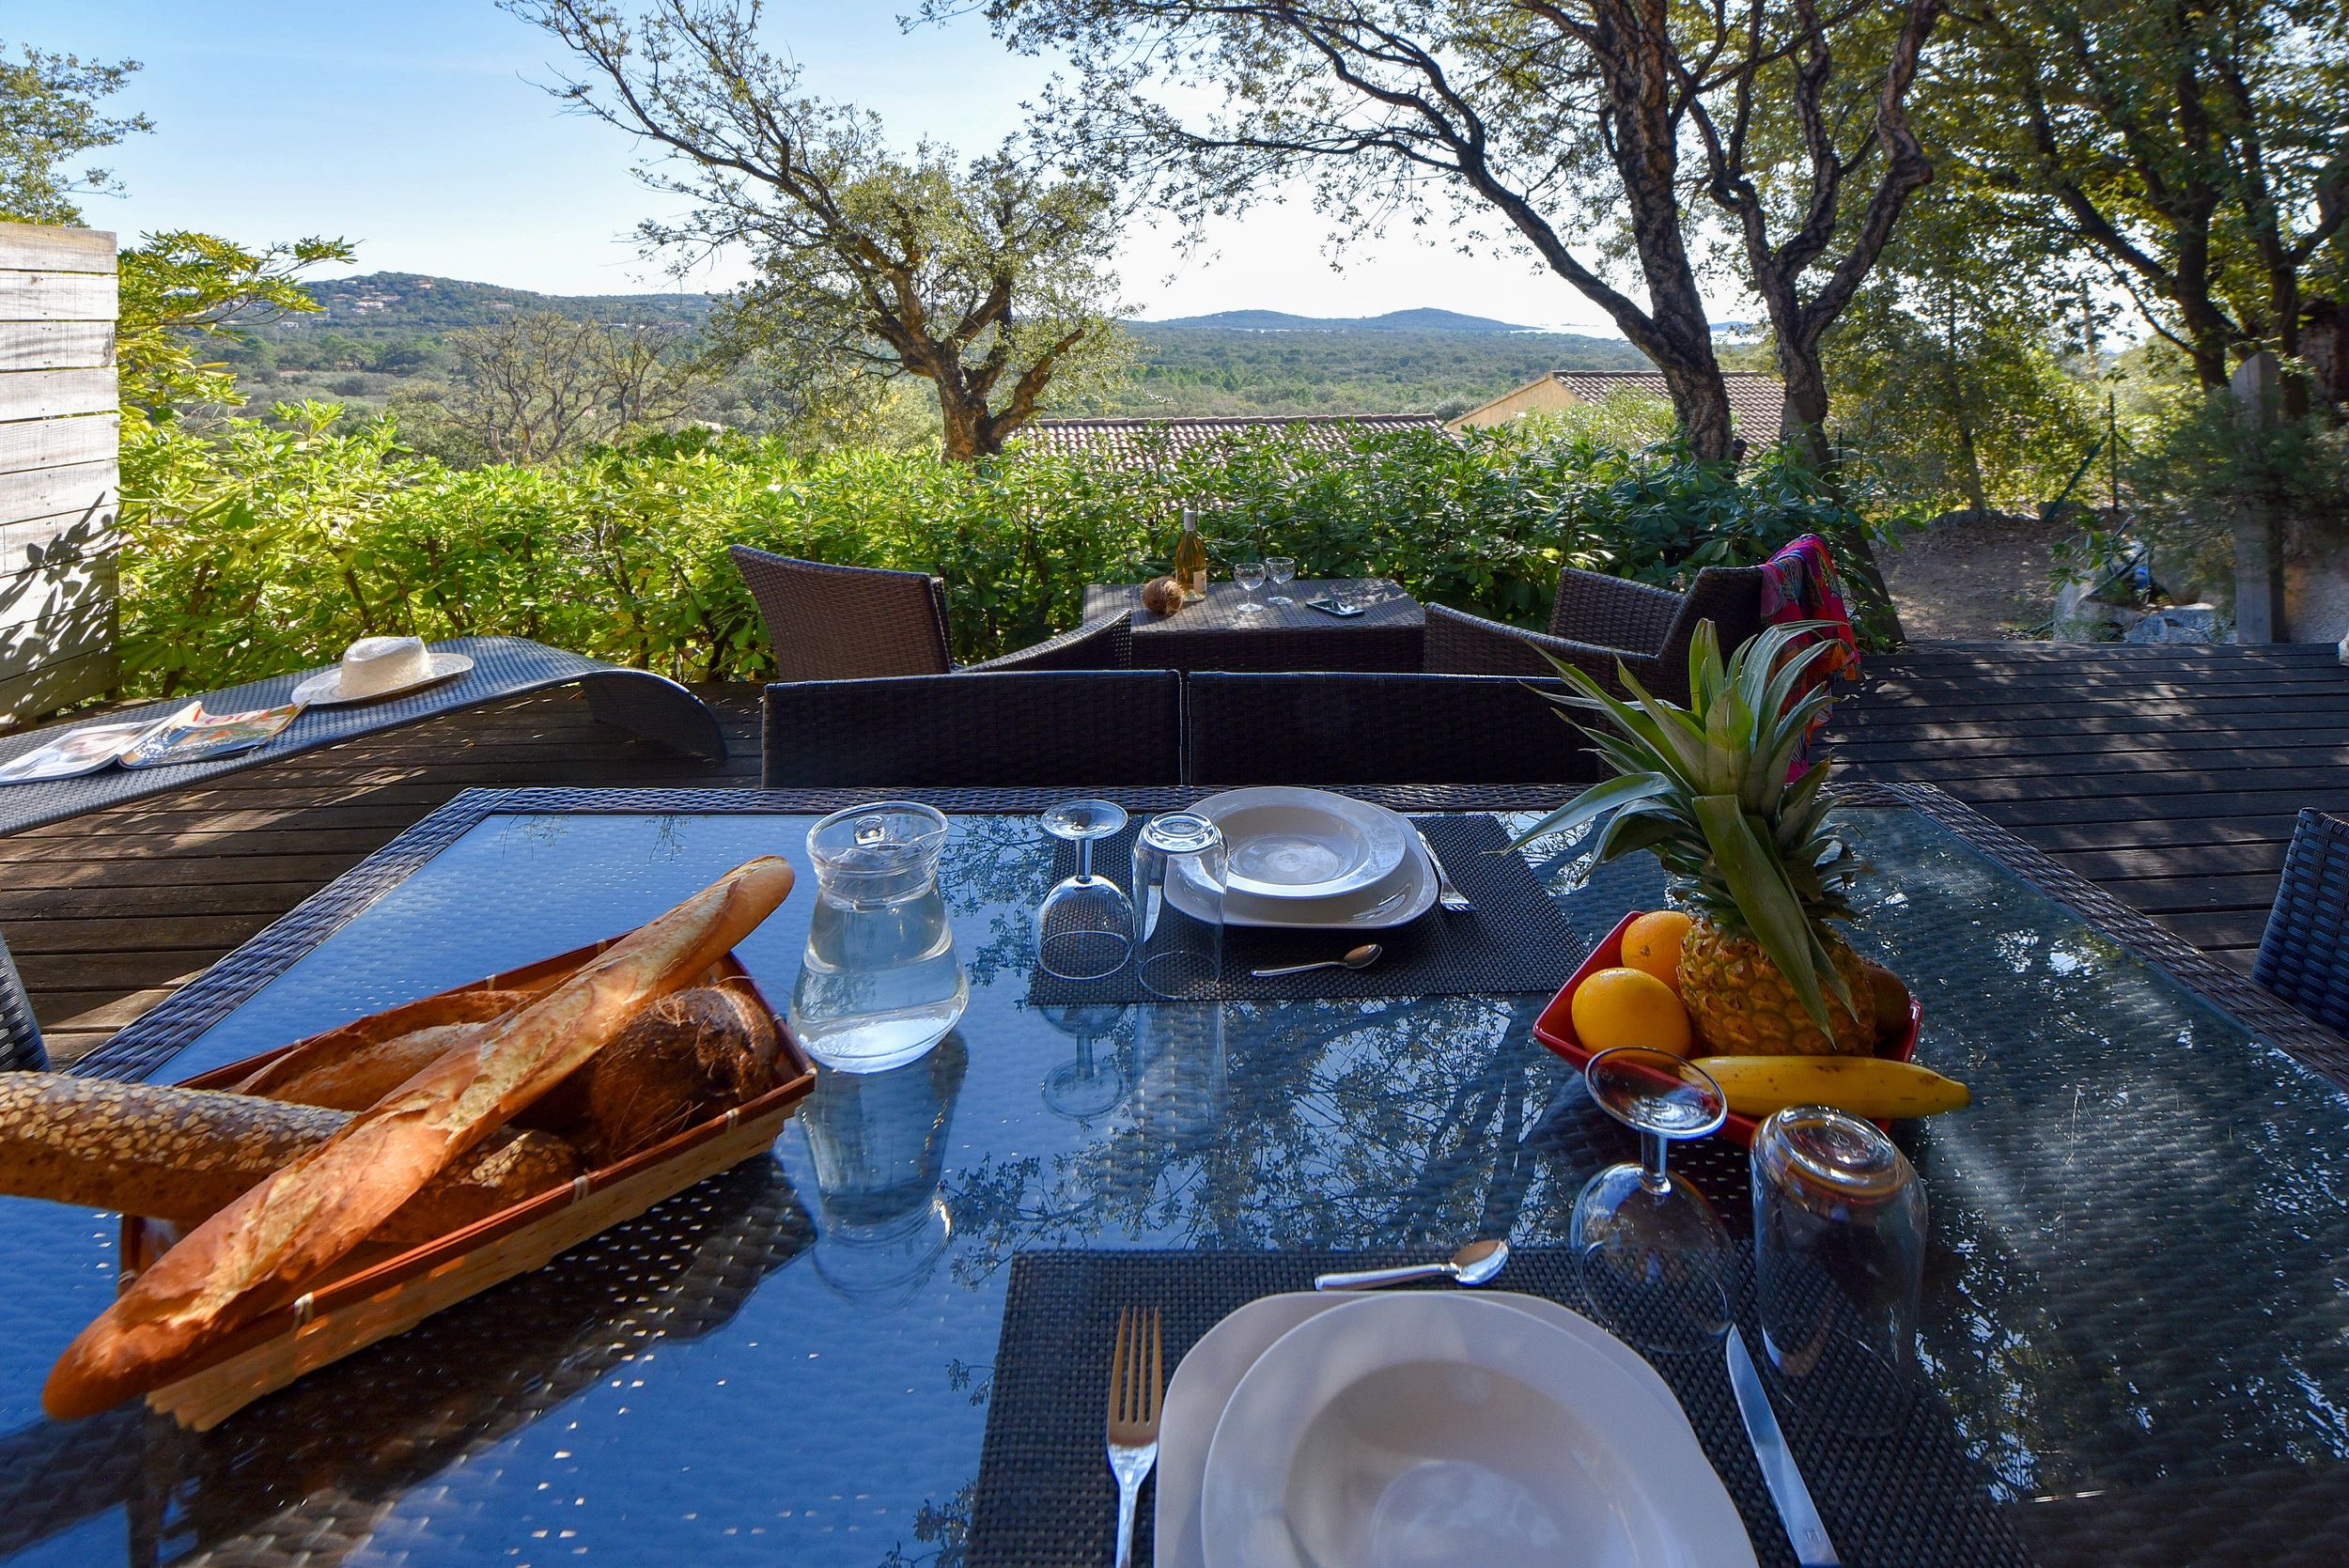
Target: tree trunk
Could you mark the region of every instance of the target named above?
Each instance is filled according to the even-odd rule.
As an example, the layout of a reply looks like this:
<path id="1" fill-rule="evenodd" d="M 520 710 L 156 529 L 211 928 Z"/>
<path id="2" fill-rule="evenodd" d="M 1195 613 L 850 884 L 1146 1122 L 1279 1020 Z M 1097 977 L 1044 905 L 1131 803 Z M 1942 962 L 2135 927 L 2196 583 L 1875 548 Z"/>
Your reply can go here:
<path id="1" fill-rule="evenodd" d="M 1834 451 L 1824 436 L 1828 399 L 1817 334 L 1778 333 L 1778 357 L 1784 386 L 1781 436 L 1796 455 L 1840 496 Z M 1872 635 L 1895 646 L 1906 641 L 1895 603 L 1865 532 L 1839 527 L 1828 533 L 1859 624 Z"/>
<path id="2" fill-rule="evenodd" d="M 986 405 L 941 383 L 936 383 L 941 418 L 941 452 L 947 461 L 968 463 L 994 455 L 1001 443 L 992 441 Z"/>
<path id="3" fill-rule="evenodd" d="M 1657 360 L 1672 398 L 1675 414 L 1696 457 L 1715 460 L 1734 460 L 1739 454 L 1738 439 L 1735 431 L 1725 384 L 1718 365 L 1707 355 L 1704 363 L 1690 364 L 1668 359 Z"/>

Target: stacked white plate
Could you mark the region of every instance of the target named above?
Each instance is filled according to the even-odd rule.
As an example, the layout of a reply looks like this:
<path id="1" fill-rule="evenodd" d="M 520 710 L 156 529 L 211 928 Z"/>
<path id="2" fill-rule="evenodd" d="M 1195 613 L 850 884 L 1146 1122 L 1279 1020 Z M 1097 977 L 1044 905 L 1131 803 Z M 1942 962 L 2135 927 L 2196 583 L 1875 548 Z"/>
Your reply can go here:
<path id="1" fill-rule="evenodd" d="M 1225 925 L 1374 930 L 1401 925 L 1424 914 L 1437 899 L 1438 881 L 1413 825 L 1395 811 L 1332 793 L 1286 785 L 1231 790 L 1207 798 L 1193 809 L 1214 820 L 1225 838 L 1227 860 L 1222 918 Z M 1206 918 L 1206 889 L 1196 880 L 1177 879 L 1170 893 L 1174 906 L 1196 918 Z"/>
<path id="2" fill-rule="evenodd" d="M 1641 1357 L 1585 1318 L 1535 1296 L 1492 1292 L 1352 1296 L 1297 1294 L 1260 1298 L 1228 1316 L 1184 1357 L 1166 1394 L 1157 1476 L 1155 1555 L 1162 1568 L 1752 1568 L 1754 1555 L 1740 1518 L 1669 1388 Z"/>

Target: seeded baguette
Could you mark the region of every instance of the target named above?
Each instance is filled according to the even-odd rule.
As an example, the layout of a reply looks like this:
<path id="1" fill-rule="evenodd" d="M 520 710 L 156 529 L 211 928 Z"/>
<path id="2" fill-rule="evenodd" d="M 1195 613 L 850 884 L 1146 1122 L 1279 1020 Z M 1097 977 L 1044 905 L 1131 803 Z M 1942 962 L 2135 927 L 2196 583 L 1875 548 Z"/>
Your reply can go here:
<path id="1" fill-rule="evenodd" d="M 345 1112 L 228 1093 L 34 1072 L 0 1073 L 0 1193 L 115 1211 L 195 1226 L 298 1156 L 325 1143 L 351 1120 Z M 378 1227 L 372 1239 L 403 1244 L 430 1240 L 574 1178 L 582 1167 L 579 1153 L 569 1141 L 550 1133 L 501 1133 L 441 1173 Z"/>
<path id="2" fill-rule="evenodd" d="M 304 1154 L 223 1208 L 150 1267 L 66 1348 L 44 1385 L 43 1406 L 58 1420 L 96 1413 L 194 1369 L 237 1327 L 292 1300 L 444 1168 L 596 1054 L 644 1003 L 692 985 L 770 913 L 790 890 L 794 876 L 786 862 L 768 856 L 743 864 L 485 1029 L 476 1047 L 451 1051 L 351 1122 L 327 1143 Z"/>

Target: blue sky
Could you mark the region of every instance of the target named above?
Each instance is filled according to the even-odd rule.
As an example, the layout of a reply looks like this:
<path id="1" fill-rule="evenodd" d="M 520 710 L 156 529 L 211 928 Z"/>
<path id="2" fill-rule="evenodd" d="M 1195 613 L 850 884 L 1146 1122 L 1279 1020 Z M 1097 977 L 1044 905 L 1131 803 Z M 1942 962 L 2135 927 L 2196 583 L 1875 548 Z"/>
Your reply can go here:
<path id="1" fill-rule="evenodd" d="M 86 203 L 90 223 L 129 234 L 166 227 L 202 228 L 251 242 L 326 233 L 359 242 L 359 271 L 412 271 L 557 292 L 613 292 L 677 287 L 629 239 L 636 221 L 667 209 L 630 176 L 637 152 L 620 132 L 560 111 L 537 87 L 561 61 L 553 40 L 480 0 L 18 0 L 0 23 L 0 40 L 145 65 L 115 105 L 148 114 L 157 129 L 105 154 L 130 194 Z M 1322 220 L 1293 201 L 1211 234 L 1208 256 L 1177 258 L 1171 233 L 1133 232 L 1116 259 L 1127 301 L 1157 318 L 1252 306 L 1338 316 L 1438 304 L 1532 324 L 1594 329 L 1602 319 L 1563 284 L 1520 257 L 1468 258 L 1405 238 L 1366 245 L 1333 274 L 1322 251 Z M 1020 101 L 1045 81 L 1050 64 L 1009 54 L 975 22 L 904 34 L 894 21 L 903 0 L 770 0 L 770 45 L 802 63 L 807 89 L 876 110 L 901 141 L 926 134 L 970 151 L 995 143 L 1019 125 Z M 733 282 L 723 264 L 701 283 Z"/>

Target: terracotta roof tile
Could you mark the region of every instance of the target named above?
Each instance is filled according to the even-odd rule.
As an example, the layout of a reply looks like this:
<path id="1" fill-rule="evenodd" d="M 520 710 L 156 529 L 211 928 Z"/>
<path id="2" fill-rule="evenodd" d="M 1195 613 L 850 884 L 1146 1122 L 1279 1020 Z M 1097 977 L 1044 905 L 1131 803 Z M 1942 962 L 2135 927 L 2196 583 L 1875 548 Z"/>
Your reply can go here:
<path id="1" fill-rule="evenodd" d="M 1723 376 L 1735 430 L 1750 441 L 1775 441 L 1781 427 L 1783 400 L 1783 384 L 1775 377 L 1752 372 L 1728 372 Z M 1668 401 L 1671 395 L 1660 372 L 1601 372 L 1556 371 L 1552 377 L 1579 400 L 1595 403 L 1624 390 L 1642 392 Z"/>
<path id="2" fill-rule="evenodd" d="M 1310 447 L 1326 450 L 1342 449 L 1351 435 L 1373 430 L 1444 429 L 1443 421 L 1435 414 L 1252 417 L 1041 419 L 1027 425 L 1015 439 L 1034 450 L 1065 455 L 1105 453 L 1125 461 L 1138 463 L 1170 447 L 1176 456 L 1237 434 L 1266 430 L 1281 431 L 1302 437 Z"/>

